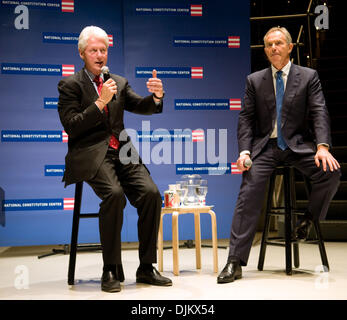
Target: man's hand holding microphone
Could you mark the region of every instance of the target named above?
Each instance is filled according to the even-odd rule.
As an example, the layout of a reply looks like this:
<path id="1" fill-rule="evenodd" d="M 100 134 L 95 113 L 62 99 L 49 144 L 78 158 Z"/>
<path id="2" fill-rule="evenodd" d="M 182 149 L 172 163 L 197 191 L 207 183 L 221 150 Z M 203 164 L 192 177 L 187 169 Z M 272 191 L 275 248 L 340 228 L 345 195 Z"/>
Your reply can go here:
<path id="1" fill-rule="evenodd" d="M 237 164 L 237 168 L 242 172 L 250 170 L 250 169 L 252 165 L 252 160 L 250 158 L 249 154 L 244 154 L 240 155 L 236 163 Z"/>
<path id="2" fill-rule="evenodd" d="M 97 99 L 95 103 L 101 111 L 105 108 L 105 107 L 117 93 L 117 86 L 115 81 L 111 78 L 108 79 L 108 80 L 104 82 L 101 90 L 99 98 Z"/>

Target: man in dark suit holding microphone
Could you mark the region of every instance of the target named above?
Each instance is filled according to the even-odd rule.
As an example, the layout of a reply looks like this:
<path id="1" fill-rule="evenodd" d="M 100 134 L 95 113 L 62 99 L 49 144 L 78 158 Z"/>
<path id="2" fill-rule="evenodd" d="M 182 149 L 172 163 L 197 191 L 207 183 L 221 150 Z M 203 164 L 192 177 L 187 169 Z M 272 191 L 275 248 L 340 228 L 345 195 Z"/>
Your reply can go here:
<path id="1" fill-rule="evenodd" d="M 329 151 L 331 144 L 329 116 L 318 75 L 315 70 L 295 65 L 290 62 L 290 56 L 293 46 L 291 37 L 288 31 L 282 27 L 273 27 L 264 36 L 265 53 L 271 64 L 269 68 L 253 73 L 247 77 L 244 103 L 239 115 L 238 130 L 238 140 L 240 155 L 237 161 L 237 166 L 243 173 L 241 186 L 232 222 L 228 260 L 226 265 L 216 280 L 219 284 L 231 282 L 242 277 L 241 266 L 247 265 L 249 255 L 257 224 L 260 214 L 268 178 L 278 164 L 284 163 L 293 165 L 311 180 L 312 189 L 306 214 L 299 222 L 295 230 L 297 239 L 306 239 L 313 219 L 325 219 L 330 202 L 337 190 L 341 174 L 339 164 Z"/>
<path id="2" fill-rule="evenodd" d="M 78 47 L 80 56 L 84 62 L 84 68 L 72 76 L 60 81 L 58 87 L 59 95 L 58 110 L 61 122 L 69 137 L 64 178 L 65 186 L 80 181 L 86 181 L 101 200 L 99 215 L 99 228 L 104 266 L 101 281 L 102 290 L 108 292 L 117 292 L 121 290 L 120 282 L 125 281 L 121 259 L 121 231 L 123 219 L 123 210 L 126 204 L 126 197 L 137 210 L 138 216 L 139 257 L 140 265 L 136 273 L 136 282 L 162 286 L 172 286 L 171 280 L 162 276 L 152 265 L 156 260 L 156 243 L 162 202 L 160 193 L 151 178 L 147 169 L 141 162 L 135 149 L 125 131 L 123 120 L 124 110 L 145 115 L 149 115 L 162 112 L 164 92 L 161 80 L 156 78 L 156 70 L 146 84 L 151 95 L 142 97 L 134 92 L 126 79 L 120 76 L 108 73 L 107 62 L 109 41 L 106 32 L 98 27 L 90 26 L 83 29 L 79 37 Z"/>

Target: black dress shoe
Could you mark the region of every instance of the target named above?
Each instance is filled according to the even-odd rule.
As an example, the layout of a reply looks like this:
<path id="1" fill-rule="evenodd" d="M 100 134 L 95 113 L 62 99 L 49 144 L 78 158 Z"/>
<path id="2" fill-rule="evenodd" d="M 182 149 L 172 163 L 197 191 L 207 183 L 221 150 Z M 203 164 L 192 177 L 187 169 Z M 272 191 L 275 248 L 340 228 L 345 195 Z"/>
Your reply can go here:
<path id="1" fill-rule="evenodd" d="M 295 236 L 296 240 L 303 240 L 301 241 L 307 240 L 310 231 L 313 223 L 312 220 L 308 219 L 305 219 L 298 223 L 298 224 L 295 229 Z"/>
<path id="2" fill-rule="evenodd" d="M 137 270 L 136 275 L 136 282 L 139 283 L 144 283 L 159 286 L 172 286 L 172 282 L 171 279 L 162 276 L 157 270 L 157 269 L 152 266 L 144 268 L 140 266 Z"/>
<path id="3" fill-rule="evenodd" d="M 101 287 L 102 291 L 109 292 L 117 292 L 121 291 L 121 288 L 119 279 L 117 279 L 115 272 L 111 271 L 103 271 L 102 277 L 101 280 Z"/>
<path id="4" fill-rule="evenodd" d="M 241 266 L 239 262 L 228 262 L 220 274 L 217 278 L 217 283 L 227 283 L 232 282 L 235 280 L 242 278 L 242 271 Z"/>

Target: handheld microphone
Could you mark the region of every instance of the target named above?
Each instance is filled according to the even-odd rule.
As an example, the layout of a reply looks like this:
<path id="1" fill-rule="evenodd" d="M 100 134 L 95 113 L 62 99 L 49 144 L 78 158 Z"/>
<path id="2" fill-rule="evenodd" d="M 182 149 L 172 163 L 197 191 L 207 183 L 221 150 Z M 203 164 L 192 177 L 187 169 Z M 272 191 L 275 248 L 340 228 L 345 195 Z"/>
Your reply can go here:
<path id="1" fill-rule="evenodd" d="M 244 165 L 245 168 L 250 168 L 252 165 L 252 160 L 248 158 L 248 159 L 245 160 L 243 165 Z"/>
<path id="2" fill-rule="evenodd" d="M 110 77 L 109 68 L 107 66 L 103 66 L 101 69 L 101 73 L 103 74 L 104 82 L 105 82 L 112 77 Z M 113 101 L 116 100 L 116 95 L 114 94 L 112 98 Z"/>

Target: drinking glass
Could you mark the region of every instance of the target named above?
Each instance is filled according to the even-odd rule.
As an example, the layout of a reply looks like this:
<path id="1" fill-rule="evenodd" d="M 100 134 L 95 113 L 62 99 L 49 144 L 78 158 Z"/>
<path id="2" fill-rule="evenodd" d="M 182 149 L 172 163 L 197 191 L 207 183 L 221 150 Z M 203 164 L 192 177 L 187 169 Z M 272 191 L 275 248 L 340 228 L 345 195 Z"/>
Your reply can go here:
<path id="1" fill-rule="evenodd" d="M 187 194 L 188 190 L 187 188 L 178 188 L 180 189 L 176 189 L 176 191 L 179 197 L 180 201 L 180 205 L 181 207 L 184 206 L 184 200 Z"/>
<path id="2" fill-rule="evenodd" d="M 206 204 L 206 197 L 208 189 L 208 187 L 207 186 L 203 186 L 199 185 L 201 186 L 196 186 L 195 191 L 197 196 L 199 200 L 199 205 L 201 206 L 205 206 Z"/>

